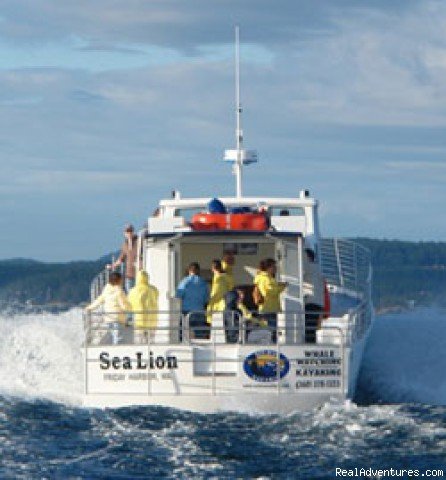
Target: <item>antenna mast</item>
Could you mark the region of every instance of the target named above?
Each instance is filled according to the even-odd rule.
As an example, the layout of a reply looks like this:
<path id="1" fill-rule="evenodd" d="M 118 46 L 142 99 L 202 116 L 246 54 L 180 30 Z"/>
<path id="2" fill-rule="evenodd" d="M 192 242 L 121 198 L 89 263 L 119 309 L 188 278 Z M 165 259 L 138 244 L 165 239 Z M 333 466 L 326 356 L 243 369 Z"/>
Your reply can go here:
<path id="1" fill-rule="evenodd" d="M 241 116 L 242 110 L 240 100 L 240 56 L 239 33 L 239 26 L 235 26 L 235 82 L 236 104 L 236 141 L 237 157 L 236 162 L 234 165 L 234 173 L 236 177 L 236 194 L 239 199 L 242 195 L 242 169 L 241 150 L 243 142 L 243 133 L 241 127 Z"/>
<path id="2" fill-rule="evenodd" d="M 236 178 L 236 194 L 237 198 L 242 198 L 242 169 L 244 165 L 246 165 L 257 162 L 257 152 L 253 150 L 243 150 L 243 133 L 241 125 L 241 117 L 242 109 L 240 97 L 240 52 L 239 31 L 239 27 L 235 26 L 235 69 L 236 123 L 236 149 L 225 150 L 224 160 L 233 163 L 233 172 Z"/>

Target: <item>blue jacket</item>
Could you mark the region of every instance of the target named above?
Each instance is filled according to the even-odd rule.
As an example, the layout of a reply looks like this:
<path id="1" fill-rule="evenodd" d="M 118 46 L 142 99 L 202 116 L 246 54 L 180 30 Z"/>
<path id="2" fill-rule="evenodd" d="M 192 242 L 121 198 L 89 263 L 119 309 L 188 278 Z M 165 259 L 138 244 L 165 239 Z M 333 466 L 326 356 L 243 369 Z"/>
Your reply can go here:
<path id="1" fill-rule="evenodd" d="M 209 298 L 209 289 L 207 284 L 199 275 L 189 275 L 183 279 L 177 287 L 176 297 L 182 299 L 182 312 L 199 311 L 204 311 Z"/>

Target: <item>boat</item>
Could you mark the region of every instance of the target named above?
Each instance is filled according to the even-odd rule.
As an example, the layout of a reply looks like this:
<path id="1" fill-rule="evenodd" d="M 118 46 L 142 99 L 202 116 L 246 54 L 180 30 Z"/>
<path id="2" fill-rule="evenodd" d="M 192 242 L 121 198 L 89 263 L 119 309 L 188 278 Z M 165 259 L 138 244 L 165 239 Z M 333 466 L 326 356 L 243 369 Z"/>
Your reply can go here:
<path id="1" fill-rule="evenodd" d="M 240 86 L 238 72 L 236 78 L 236 148 L 225 152 L 224 160 L 232 164 L 236 182 L 236 196 L 217 198 L 226 211 L 216 213 L 208 210 L 213 198 L 183 198 L 177 190 L 168 198 L 161 200 L 153 215 L 148 216 L 146 227 L 138 232 L 138 268 L 146 271 L 159 293 L 158 311 L 149 312 L 157 319 L 156 326 L 140 344 L 130 338 L 115 345 L 111 340 L 103 316 L 111 312 L 84 312 L 85 339 L 82 347 L 84 378 L 83 405 L 102 408 L 141 405 L 156 405 L 198 412 L 241 411 L 284 414 L 298 410 L 309 410 L 332 400 L 354 399 L 363 352 L 373 320 L 371 293 L 372 272 L 369 251 L 351 240 L 321 237 L 318 212 L 319 203 L 305 188 L 295 197 L 244 196 L 242 192 L 242 173 L 245 166 L 257 163 L 257 152 L 244 149 L 241 125 Z M 202 265 L 202 277 L 211 281 L 211 271 L 206 269 L 214 258 L 219 258 L 230 250 L 236 259 L 232 274 L 236 285 L 252 293 L 253 278 L 260 260 L 273 257 L 277 264 L 277 279 L 288 284 L 280 299 L 280 311 L 276 313 L 276 325 L 256 327 L 237 311 L 210 312 L 211 324 L 206 326 L 207 334 L 198 336 L 190 322 L 190 313 L 183 315 L 180 300 L 175 297 L 176 288 L 191 261 Z M 325 282 L 325 304 L 321 307 L 320 324 L 309 342 L 305 294 L 305 274 L 308 263 L 306 250 L 312 251 L 312 267 L 319 271 Z M 92 301 L 98 296 L 106 283 L 110 271 L 98 272 L 91 286 Z M 236 34 L 236 70 L 239 71 L 239 46 L 237 29 Z"/>

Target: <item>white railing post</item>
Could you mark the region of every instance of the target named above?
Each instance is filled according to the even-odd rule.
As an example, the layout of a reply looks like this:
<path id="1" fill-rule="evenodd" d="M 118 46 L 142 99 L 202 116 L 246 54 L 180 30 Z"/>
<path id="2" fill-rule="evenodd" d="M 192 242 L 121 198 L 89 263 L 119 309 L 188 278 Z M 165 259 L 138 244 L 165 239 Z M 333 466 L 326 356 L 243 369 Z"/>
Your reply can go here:
<path id="1" fill-rule="evenodd" d="M 334 248 L 336 257 L 338 273 L 339 277 L 339 282 L 341 286 L 344 286 L 344 282 L 343 271 L 341 263 L 340 255 L 339 250 L 338 239 L 334 239 Z"/>

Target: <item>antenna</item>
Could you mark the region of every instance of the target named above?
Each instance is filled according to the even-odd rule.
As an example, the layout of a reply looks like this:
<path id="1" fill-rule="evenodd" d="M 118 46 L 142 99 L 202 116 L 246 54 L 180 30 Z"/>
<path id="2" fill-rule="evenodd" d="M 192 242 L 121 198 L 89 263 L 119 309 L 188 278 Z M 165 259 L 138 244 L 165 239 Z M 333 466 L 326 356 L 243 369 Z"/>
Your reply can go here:
<path id="1" fill-rule="evenodd" d="M 235 82 L 236 104 L 236 139 L 237 151 L 241 148 L 243 141 L 243 133 L 241 129 L 241 116 L 242 110 L 240 100 L 240 57 L 239 34 L 239 28 L 237 25 L 235 28 Z"/>
<path id="2" fill-rule="evenodd" d="M 235 90 L 236 122 L 236 149 L 231 149 L 225 150 L 224 160 L 233 164 L 233 172 L 236 178 L 236 194 L 237 198 L 242 198 L 242 166 L 257 162 L 257 152 L 254 150 L 247 150 L 243 149 L 243 132 L 241 126 L 241 117 L 242 109 L 240 97 L 240 51 L 239 30 L 239 26 L 235 26 Z"/>

